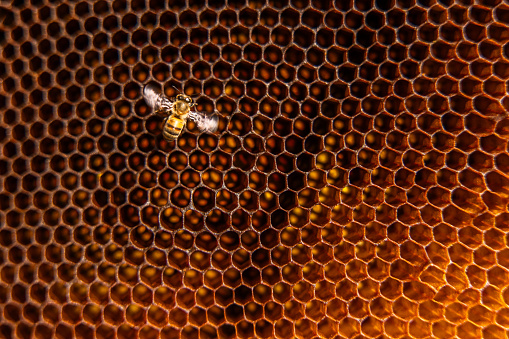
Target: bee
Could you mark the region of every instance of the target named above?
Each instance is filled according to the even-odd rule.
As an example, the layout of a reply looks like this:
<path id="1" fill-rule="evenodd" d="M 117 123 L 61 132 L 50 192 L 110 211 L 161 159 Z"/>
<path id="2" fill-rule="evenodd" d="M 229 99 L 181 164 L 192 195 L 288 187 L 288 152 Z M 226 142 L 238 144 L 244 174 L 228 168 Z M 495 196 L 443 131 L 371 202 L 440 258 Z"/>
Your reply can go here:
<path id="1" fill-rule="evenodd" d="M 192 109 L 195 105 L 194 101 L 190 96 L 183 94 L 178 94 L 174 99 L 170 99 L 160 92 L 153 85 L 146 85 L 143 91 L 143 95 L 145 99 L 155 112 L 165 117 L 163 131 L 164 138 L 169 141 L 175 141 L 178 137 L 185 126 L 188 119 L 195 122 L 199 130 L 203 132 L 209 132 L 213 133 L 217 130 L 218 122 L 218 116 L 215 114 L 210 116 L 200 112 L 193 111 Z"/>

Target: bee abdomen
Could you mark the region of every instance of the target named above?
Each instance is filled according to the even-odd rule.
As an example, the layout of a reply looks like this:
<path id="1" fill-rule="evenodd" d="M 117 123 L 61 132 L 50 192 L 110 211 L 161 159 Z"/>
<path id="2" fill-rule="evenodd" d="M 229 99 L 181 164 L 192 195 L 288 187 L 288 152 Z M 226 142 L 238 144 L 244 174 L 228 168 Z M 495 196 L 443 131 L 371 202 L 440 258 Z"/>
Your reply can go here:
<path id="1" fill-rule="evenodd" d="M 163 133 L 164 138 L 170 141 L 176 140 L 180 134 L 185 124 L 181 119 L 178 119 L 174 117 L 171 117 L 167 118 L 164 124 Z"/>

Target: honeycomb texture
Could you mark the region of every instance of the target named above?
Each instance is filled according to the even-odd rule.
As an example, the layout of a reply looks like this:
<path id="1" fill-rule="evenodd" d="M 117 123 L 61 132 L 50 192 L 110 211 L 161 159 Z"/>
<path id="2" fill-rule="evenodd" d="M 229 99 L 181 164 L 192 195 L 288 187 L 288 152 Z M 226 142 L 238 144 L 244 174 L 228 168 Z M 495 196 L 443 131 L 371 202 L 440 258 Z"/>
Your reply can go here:
<path id="1" fill-rule="evenodd" d="M 506 338 L 509 325 L 509 154 L 508 150 L 509 6 L 501 0 L 396 0 L 391 1 L 255 0 L 125 0 L 103 1 L 16 0 L 0 9 L 0 246 L 0 335 L 6 338 L 428 338 Z M 161 135 L 162 120 L 151 112 L 140 93 L 149 81 L 158 85 L 170 97 L 181 91 L 196 98 L 198 111 L 220 113 L 219 132 L 202 135 L 191 122 L 176 142 L 166 142 Z"/>

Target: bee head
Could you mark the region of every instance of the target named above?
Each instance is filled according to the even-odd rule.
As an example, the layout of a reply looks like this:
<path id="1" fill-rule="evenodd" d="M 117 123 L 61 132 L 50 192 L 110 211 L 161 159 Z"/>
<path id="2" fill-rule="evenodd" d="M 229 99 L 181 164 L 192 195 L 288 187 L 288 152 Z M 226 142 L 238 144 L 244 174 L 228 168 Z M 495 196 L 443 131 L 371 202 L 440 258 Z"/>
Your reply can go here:
<path id="1" fill-rule="evenodd" d="M 188 114 L 191 108 L 195 104 L 192 98 L 186 95 L 180 94 L 176 97 L 175 103 L 175 107 L 177 114 L 182 115 Z"/>
<path id="2" fill-rule="evenodd" d="M 177 101 L 183 101 L 188 104 L 190 108 L 191 107 L 195 105 L 194 100 L 189 96 L 182 94 L 178 94 L 176 98 Z"/>

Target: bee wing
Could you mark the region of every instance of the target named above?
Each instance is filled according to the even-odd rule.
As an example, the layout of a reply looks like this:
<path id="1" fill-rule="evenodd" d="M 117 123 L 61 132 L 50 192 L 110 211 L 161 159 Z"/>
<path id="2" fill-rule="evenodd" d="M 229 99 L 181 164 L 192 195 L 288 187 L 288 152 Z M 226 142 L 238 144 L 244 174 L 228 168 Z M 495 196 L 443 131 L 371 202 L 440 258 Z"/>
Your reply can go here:
<path id="1" fill-rule="evenodd" d="M 144 98 L 147 102 L 153 109 L 155 111 L 164 111 L 171 110 L 173 106 L 173 102 L 164 95 L 158 91 L 158 89 L 154 86 L 149 84 L 144 87 L 143 94 Z"/>
<path id="2" fill-rule="evenodd" d="M 203 113 L 199 112 L 191 111 L 188 116 L 188 118 L 196 123 L 199 130 L 206 132 L 210 132 L 212 133 L 216 131 L 218 126 L 218 122 L 219 118 L 218 118 L 217 114 L 210 115 L 206 115 Z"/>

